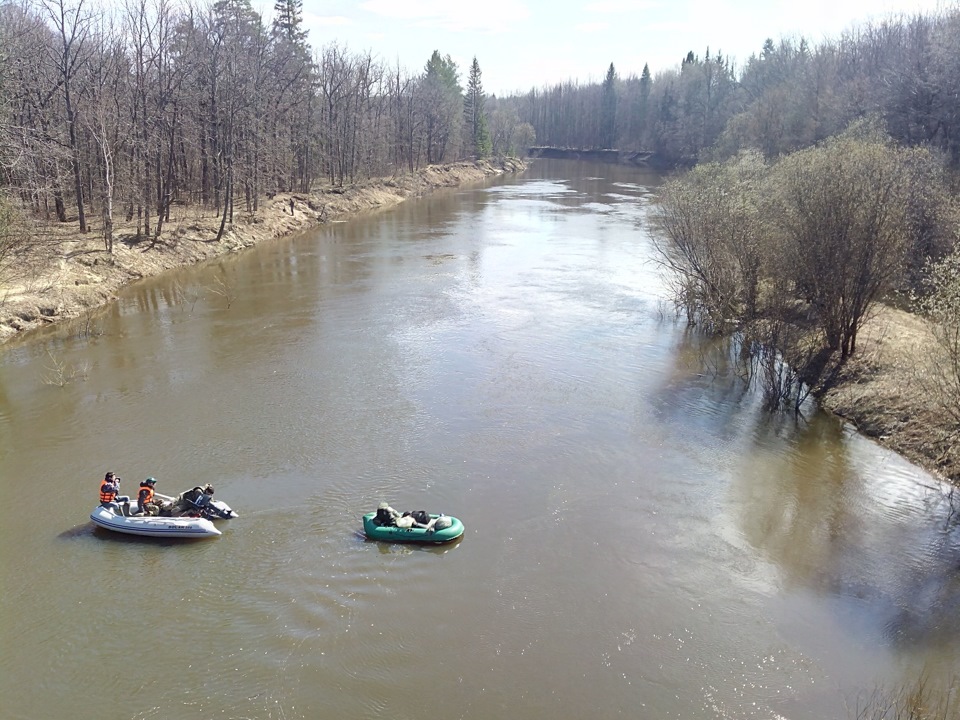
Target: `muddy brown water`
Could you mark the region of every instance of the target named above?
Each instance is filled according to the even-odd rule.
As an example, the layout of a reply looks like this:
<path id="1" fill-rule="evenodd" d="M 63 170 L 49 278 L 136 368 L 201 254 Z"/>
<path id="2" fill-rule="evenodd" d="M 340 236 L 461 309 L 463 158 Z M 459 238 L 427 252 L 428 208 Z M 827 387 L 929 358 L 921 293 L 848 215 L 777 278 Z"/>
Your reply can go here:
<path id="1" fill-rule="evenodd" d="M 2 569 L 0 717 L 21 719 L 400 718 L 845 718 L 873 690 L 907 684 L 923 672 L 937 682 L 960 669 L 960 531 L 936 479 L 810 408 L 805 418 L 765 415 L 716 347 L 671 318 L 648 234 L 647 215 L 655 177 L 626 167 L 539 161 L 523 175 L 433 196 L 132 286 L 89 327 L 65 326 L 5 348 L 0 358 L 0 446 Z M 209 482 L 241 514 L 218 539 L 183 543 L 125 537 L 94 529 L 88 519 L 104 471 L 120 473 L 125 492 L 151 474 L 166 493 Z M 458 515 L 467 527 L 461 542 L 440 549 L 383 545 L 360 536 L 360 515 L 382 501 Z"/>

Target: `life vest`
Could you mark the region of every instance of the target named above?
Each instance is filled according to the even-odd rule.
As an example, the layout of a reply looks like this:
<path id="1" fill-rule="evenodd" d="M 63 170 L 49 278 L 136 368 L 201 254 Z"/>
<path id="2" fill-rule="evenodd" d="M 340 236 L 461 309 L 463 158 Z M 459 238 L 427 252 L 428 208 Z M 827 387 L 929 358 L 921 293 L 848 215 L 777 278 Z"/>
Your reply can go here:
<path id="1" fill-rule="evenodd" d="M 117 495 L 116 487 L 111 483 L 105 480 L 101 485 L 100 492 L 100 502 L 113 502 Z"/>
<path id="2" fill-rule="evenodd" d="M 145 504 L 152 501 L 154 494 L 153 488 L 149 486 L 141 486 L 138 497 L 138 503 L 142 511 Z"/>

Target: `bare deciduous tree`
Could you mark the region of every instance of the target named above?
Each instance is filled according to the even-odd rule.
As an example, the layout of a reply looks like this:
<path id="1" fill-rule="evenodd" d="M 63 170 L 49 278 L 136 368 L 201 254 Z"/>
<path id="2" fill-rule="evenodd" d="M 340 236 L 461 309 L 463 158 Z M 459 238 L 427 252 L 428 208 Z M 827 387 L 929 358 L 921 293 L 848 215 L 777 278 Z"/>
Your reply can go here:
<path id="1" fill-rule="evenodd" d="M 920 188 L 936 188 L 942 182 L 935 159 L 925 150 L 898 148 L 868 123 L 854 125 L 845 133 L 821 145 L 783 158 L 769 170 L 758 153 L 746 153 L 726 162 L 701 165 L 663 185 L 654 219 L 662 235 L 654 241 L 674 283 L 677 302 L 689 319 L 716 333 L 742 332 L 745 346 L 753 353 L 768 407 L 778 407 L 791 400 L 796 408 L 814 383 L 824 384 L 856 348 L 858 332 L 877 300 L 901 286 L 908 259 L 928 236 L 939 238 L 945 233 L 941 224 L 949 218 L 940 193 Z M 837 362 L 828 362 L 835 351 Z"/>
<path id="2" fill-rule="evenodd" d="M 908 184 L 906 151 L 897 148 L 874 131 L 858 123 L 843 135 L 820 146 L 790 155 L 775 166 L 781 211 L 776 215 L 783 237 L 783 251 L 799 296 L 809 304 L 816 315 L 830 349 L 840 351 L 842 361 L 856 350 L 857 335 L 874 302 L 898 283 L 905 267 L 909 228 L 905 188 Z"/>
<path id="3" fill-rule="evenodd" d="M 763 251 L 764 224 L 762 206 L 766 167 L 761 157 L 755 153 L 745 153 L 735 161 L 725 164 L 708 164 L 699 166 L 689 173 L 666 183 L 659 193 L 655 221 L 664 236 L 655 240 L 661 261 L 677 280 L 677 300 L 685 309 L 688 318 L 720 333 L 741 327 L 756 315 Z"/>
<path id="4" fill-rule="evenodd" d="M 89 56 L 88 40 L 90 33 L 91 16 L 84 8 L 84 0 L 78 0 L 76 6 L 67 5 L 66 0 L 40 0 L 55 29 L 58 41 L 51 49 L 51 55 L 59 75 L 59 83 L 62 91 L 64 114 L 68 134 L 71 163 L 80 232 L 88 232 L 84 203 L 83 185 L 81 175 L 81 151 L 78 135 L 78 125 L 80 117 L 80 101 L 76 77 L 83 71 Z"/>
<path id="5" fill-rule="evenodd" d="M 418 168 L 425 162 L 456 160 L 462 151 L 463 98 L 453 61 L 436 52 L 423 73 L 413 75 L 388 67 L 370 52 L 357 54 L 335 44 L 313 54 L 302 26 L 302 7 L 298 0 L 278 0 L 273 23 L 264 21 L 248 0 L 209 0 L 181 5 L 172 0 L 129 0 L 88 12 L 88 0 L 9 0 L 0 4 L 0 148 L 3 155 L 0 183 L 8 200 L 32 213 L 55 214 L 60 223 L 68 220 L 66 198 L 73 197 L 81 230 L 86 232 L 93 218 L 102 218 L 106 251 L 111 251 L 116 207 L 136 226 L 135 237 L 159 239 L 173 204 L 193 202 L 214 210 L 220 220 L 218 240 L 233 221 L 236 196 L 241 198 L 247 212 L 256 212 L 262 195 L 295 190 L 308 193 L 315 178 L 325 177 L 337 185 Z M 478 104 L 477 128 L 488 119 Z"/>

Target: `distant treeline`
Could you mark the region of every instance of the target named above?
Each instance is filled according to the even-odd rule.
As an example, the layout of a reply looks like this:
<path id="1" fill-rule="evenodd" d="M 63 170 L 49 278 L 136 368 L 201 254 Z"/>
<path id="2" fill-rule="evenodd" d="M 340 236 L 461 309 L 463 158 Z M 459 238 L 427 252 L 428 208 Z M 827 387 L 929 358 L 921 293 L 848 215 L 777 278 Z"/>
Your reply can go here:
<path id="1" fill-rule="evenodd" d="M 659 190 L 653 218 L 659 258 L 673 284 L 673 300 L 690 323 L 733 340 L 749 375 L 759 380 L 767 407 L 800 406 L 808 393 L 828 390 L 857 348 L 858 334 L 877 300 L 893 300 L 929 317 L 935 342 L 918 360 L 916 389 L 936 406 L 947 437 L 960 431 L 960 261 L 957 194 L 960 160 L 960 6 L 939 13 L 889 17 L 812 45 L 803 38 L 769 41 L 738 70 L 722 53 L 688 54 L 676 68 L 652 76 L 648 68 L 622 79 L 611 63 L 602 82 L 582 84 L 572 81 L 507 98 L 502 102 L 534 127 L 539 145 L 593 150 L 648 151 L 662 170 L 691 169 L 671 177 Z"/>
<path id="2" fill-rule="evenodd" d="M 809 392 L 826 392 L 842 374 L 846 361 L 857 352 L 859 333 L 878 300 L 892 301 L 929 317 L 934 341 L 917 359 L 915 391 L 935 405 L 945 438 L 960 432 L 960 207 L 956 193 L 960 171 L 960 8 L 940 14 L 891 17 L 811 47 L 805 40 L 767 41 L 760 55 L 751 57 L 739 73 L 723 55 L 687 56 L 676 70 L 621 79 L 611 63 L 603 82 L 583 85 L 571 82 L 503 100 L 536 129 L 538 144 L 560 148 L 649 150 L 663 169 L 690 169 L 671 176 L 659 189 L 652 217 L 659 259 L 673 284 L 673 300 L 690 323 L 732 340 L 747 375 L 759 380 L 767 407 L 800 406 Z"/>
<path id="3" fill-rule="evenodd" d="M 508 98 L 521 119 L 533 125 L 539 145 L 580 148 L 610 148 L 651 150 L 663 166 L 672 167 L 728 157 L 745 148 L 759 149 L 768 158 L 798 150 L 840 133 L 856 119 L 879 112 L 894 140 L 906 146 L 925 145 L 945 153 L 951 166 L 960 166 L 960 7 L 943 13 L 893 17 L 857 27 L 838 37 L 813 44 L 802 38 L 766 41 L 759 55 L 751 56 L 739 70 L 723 53 L 687 54 L 678 67 L 652 75 L 646 65 L 640 74 L 620 76 L 611 64 L 603 82 L 582 84 L 571 81 Z"/>
<path id="4" fill-rule="evenodd" d="M 435 51 L 420 72 L 391 66 L 369 53 L 354 53 L 335 43 L 314 51 L 302 26 L 302 0 L 277 0 L 271 24 L 253 10 L 250 0 L 180 3 L 169 0 L 129 0 L 109 13 L 82 0 L 0 1 L 0 220 L 16 211 L 76 223 L 84 233 L 95 216 L 110 251 L 114 217 L 136 220 L 138 234 L 159 236 L 173 203 L 201 204 L 221 211 L 224 224 L 232 220 L 235 202 L 253 212 L 261 196 L 286 191 L 307 192 L 316 181 L 339 185 L 467 157 L 520 152 L 532 142 L 532 131 L 515 117 L 486 104 L 479 64 L 475 59 L 464 78 L 452 60 Z M 0 222 L 0 267 L 11 242 Z"/>
<path id="5" fill-rule="evenodd" d="M 739 70 L 723 54 L 687 55 L 676 69 L 621 78 L 611 63 L 602 83 L 567 83 L 501 99 L 485 95 L 477 59 L 465 71 L 435 50 L 421 70 L 411 71 L 334 43 L 314 50 L 302 25 L 302 0 L 277 0 L 270 23 L 253 10 L 250 0 L 218 0 L 195 4 L 166 0 L 128 0 L 110 12 L 92 8 L 87 0 L 6 0 L 0 3 L 0 239 L 18 212 L 73 223 L 84 233 L 95 216 L 110 250 L 114 217 L 136 221 L 138 234 L 158 236 L 175 202 L 216 208 L 225 223 L 232 220 L 235 201 L 253 212 L 262 196 L 287 191 L 305 192 L 317 181 L 340 185 L 462 158 L 521 153 L 532 145 L 653 151 L 655 160 L 667 169 L 727 158 L 748 147 L 772 159 L 841 133 L 854 119 L 879 113 L 895 142 L 941 151 L 953 167 L 960 165 L 960 94 L 960 11 L 891 18 L 812 45 L 803 39 L 770 41 Z"/>

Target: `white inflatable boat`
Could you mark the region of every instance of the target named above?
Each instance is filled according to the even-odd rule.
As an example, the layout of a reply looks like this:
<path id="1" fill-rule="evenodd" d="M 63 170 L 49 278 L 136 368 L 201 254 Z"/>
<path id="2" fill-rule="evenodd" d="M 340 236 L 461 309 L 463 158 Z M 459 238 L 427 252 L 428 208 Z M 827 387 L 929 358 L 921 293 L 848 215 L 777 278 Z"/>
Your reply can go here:
<path id="1" fill-rule="evenodd" d="M 221 535 L 221 531 L 208 519 L 200 517 L 168 517 L 144 515 L 124 515 L 119 505 L 115 504 L 99 505 L 91 513 L 90 518 L 95 524 L 106 529 L 122 533 L 153 537 L 208 537 Z M 136 503 L 130 503 L 131 511 L 135 512 L 137 507 Z"/>
<path id="2" fill-rule="evenodd" d="M 238 515 L 225 503 L 202 495 L 197 502 L 190 502 L 190 490 L 174 498 L 156 493 L 155 497 L 173 510 L 170 516 L 138 515 L 139 507 L 135 499 L 128 503 L 110 503 L 98 505 L 91 513 L 90 518 L 96 525 L 115 532 L 152 537 L 210 537 L 222 535 L 221 531 L 213 524 L 211 518 L 220 519 L 234 518 Z"/>

